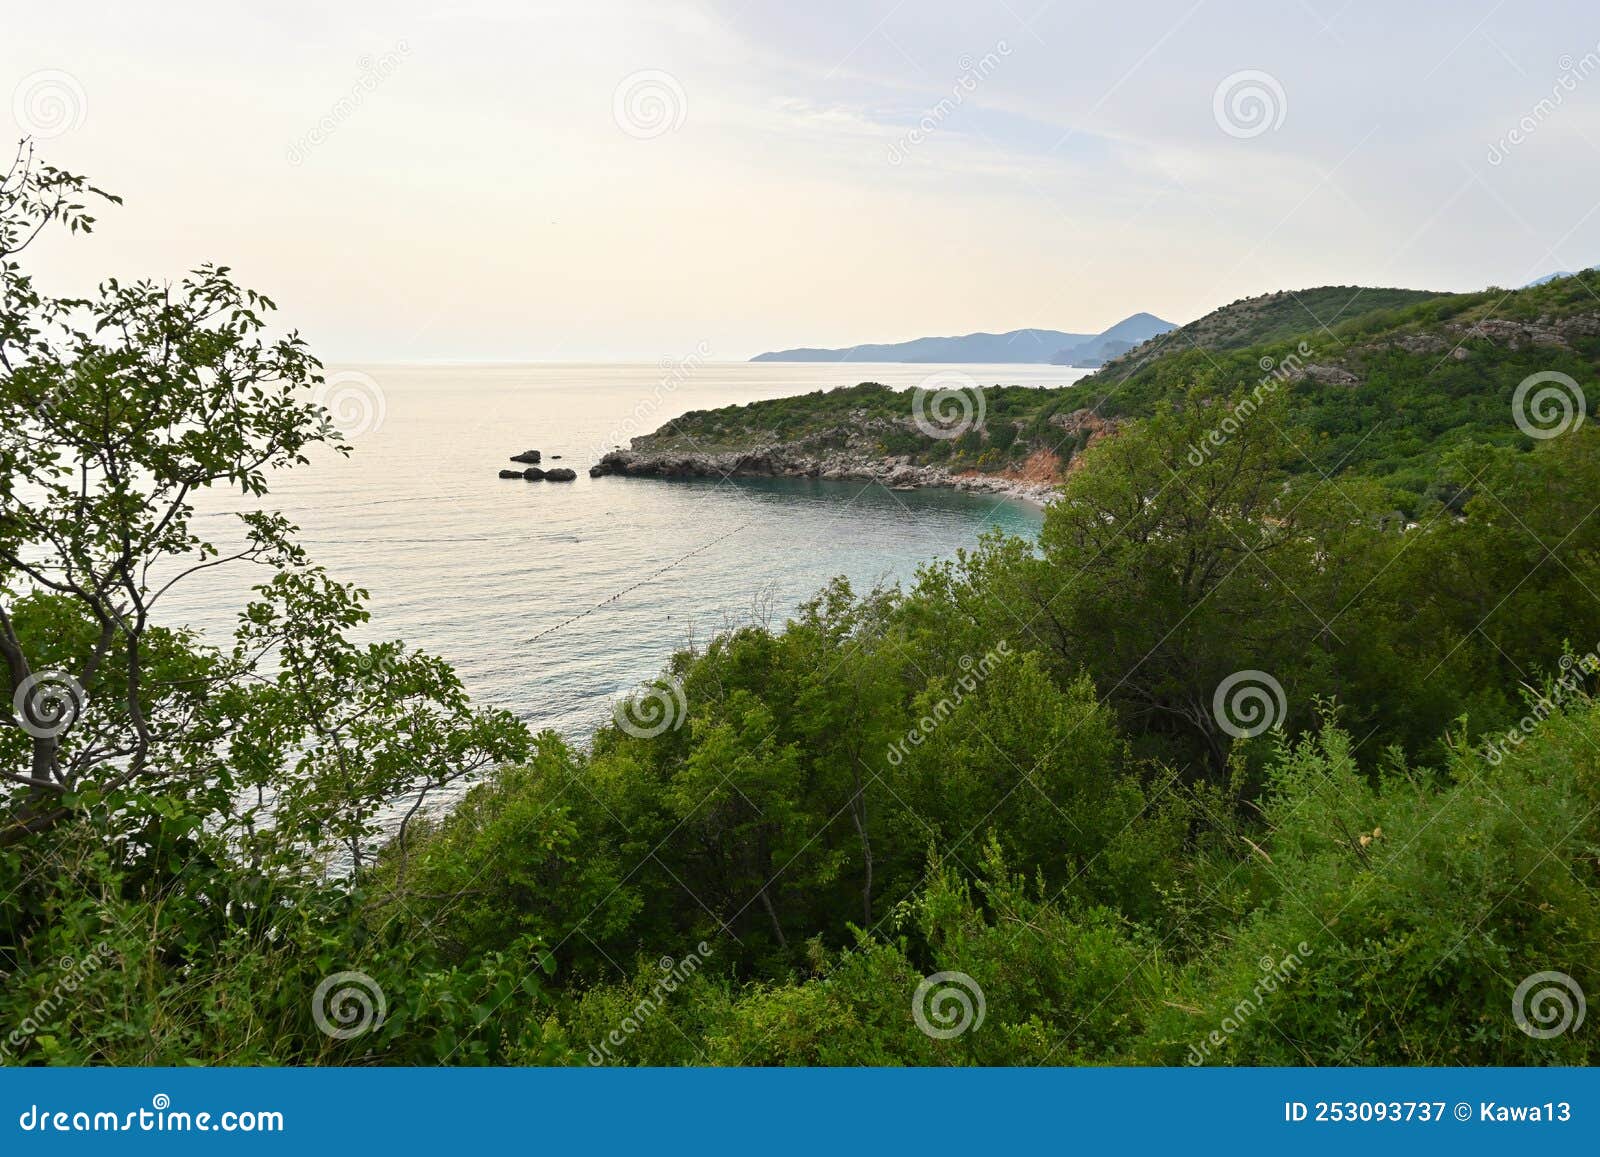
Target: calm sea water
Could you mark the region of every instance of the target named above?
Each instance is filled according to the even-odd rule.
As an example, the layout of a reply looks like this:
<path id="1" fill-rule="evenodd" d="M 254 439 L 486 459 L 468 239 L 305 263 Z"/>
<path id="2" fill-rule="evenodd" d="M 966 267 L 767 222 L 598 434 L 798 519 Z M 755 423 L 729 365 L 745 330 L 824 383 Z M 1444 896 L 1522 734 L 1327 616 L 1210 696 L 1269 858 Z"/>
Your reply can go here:
<path id="1" fill-rule="evenodd" d="M 890 492 L 878 484 L 753 480 L 723 482 L 590 478 L 586 471 L 603 450 L 689 411 L 874 380 L 895 387 L 915 385 L 944 368 L 987 384 L 1063 385 L 1087 372 L 1063 367 L 702 363 L 690 365 L 571 364 L 335 367 L 326 400 L 356 451 L 348 458 L 316 453 L 310 465 L 276 475 L 268 502 L 298 523 L 311 556 L 339 578 L 369 590 L 375 638 L 396 638 L 451 660 L 474 698 L 581 742 L 629 688 L 656 675 L 673 650 L 769 608 L 777 623 L 833 576 L 846 575 L 862 589 L 876 580 L 905 580 L 925 561 L 953 555 L 991 525 L 1032 537 L 1041 514 L 1026 504 L 941 490 Z M 225 639 L 257 572 L 236 568 L 195 578 L 168 605 L 165 616 Z M 524 448 L 540 449 L 544 466 L 569 465 L 580 475 L 572 484 L 499 480 L 495 473 Z M 226 541 L 233 503 L 209 499 L 201 531 Z"/>

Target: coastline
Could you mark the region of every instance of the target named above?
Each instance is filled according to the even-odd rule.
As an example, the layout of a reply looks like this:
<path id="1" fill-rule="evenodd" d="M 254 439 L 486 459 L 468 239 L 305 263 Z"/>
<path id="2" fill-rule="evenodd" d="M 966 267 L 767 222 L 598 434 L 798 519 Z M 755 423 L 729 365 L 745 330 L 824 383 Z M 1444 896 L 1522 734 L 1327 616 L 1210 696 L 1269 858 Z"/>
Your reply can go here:
<path id="1" fill-rule="evenodd" d="M 842 454 L 822 456 L 799 453 L 788 447 L 775 445 L 753 449 L 721 452 L 653 452 L 617 449 L 606 453 L 589 471 L 590 477 L 717 478 L 752 477 L 814 479 L 833 481 L 878 481 L 890 490 L 949 489 L 973 493 L 989 493 L 1042 509 L 1056 495 L 1060 482 L 1052 476 L 1056 462 L 1030 460 L 1033 470 L 1012 473 L 953 472 L 941 466 L 913 464 L 909 456 L 870 457 Z"/>

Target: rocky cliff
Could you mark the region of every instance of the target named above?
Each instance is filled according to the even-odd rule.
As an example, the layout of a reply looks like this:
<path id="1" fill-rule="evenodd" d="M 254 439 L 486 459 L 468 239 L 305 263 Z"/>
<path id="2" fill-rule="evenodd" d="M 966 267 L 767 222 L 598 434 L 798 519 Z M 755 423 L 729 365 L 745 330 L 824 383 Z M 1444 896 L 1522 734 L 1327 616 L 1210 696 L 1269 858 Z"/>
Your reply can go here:
<path id="1" fill-rule="evenodd" d="M 781 432 L 765 427 L 761 409 L 769 403 L 689 415 L 655 433 L 633 439 L 629 449 L 612 450 L 590 469 L 591 476 L 619 475 L 669 478 L 784 477 L 848 481 L 876 481 L 894 490 L 934 486 L 1001 495 L 1043 505 L 1066 475 L 1077 451 L 1111 427 L 1085 407 L 1069 412 L 986 418 L 952 438 L 930 433 L 915 421 L 908 393 L 901 417 L 886 415 L 879 408 L 836 408 L 829 422 L 807 424 Z M 1061 391 L 1031 391 L 1038 403 Z M 737 415 L 737 435 L 729 439 L 727 422 Z"/>

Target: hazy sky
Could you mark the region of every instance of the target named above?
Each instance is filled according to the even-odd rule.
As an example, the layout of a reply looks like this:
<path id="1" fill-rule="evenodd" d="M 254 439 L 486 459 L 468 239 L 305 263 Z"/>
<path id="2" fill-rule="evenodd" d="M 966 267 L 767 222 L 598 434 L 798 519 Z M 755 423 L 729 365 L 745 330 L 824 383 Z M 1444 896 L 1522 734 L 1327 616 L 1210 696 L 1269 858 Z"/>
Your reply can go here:
<path id="1" fill-rule="evenodd" d="M 93 239 L 58 242 L 38 254 L 38 267 L 63 289 L 103 274 L 169 276 L 205 259 L 229 263 L 330 359 L 577 359 L 689 355 L 703 341 L 716 359 L 798 344 L 830 345 L 1033 326 L 1092 332 L 1140 309 L 1182 322 L 1243 295 L 1336 282 L 1467 290 L 1600 262 L 1600 9 L 1594 4 L 1494 0 L 1042 3 L 1036 0 L 479 3 L 75 3 L 8 11 L 0 44 L 0 117 L 37 131 L 47 158 L 126 196 Z"/>

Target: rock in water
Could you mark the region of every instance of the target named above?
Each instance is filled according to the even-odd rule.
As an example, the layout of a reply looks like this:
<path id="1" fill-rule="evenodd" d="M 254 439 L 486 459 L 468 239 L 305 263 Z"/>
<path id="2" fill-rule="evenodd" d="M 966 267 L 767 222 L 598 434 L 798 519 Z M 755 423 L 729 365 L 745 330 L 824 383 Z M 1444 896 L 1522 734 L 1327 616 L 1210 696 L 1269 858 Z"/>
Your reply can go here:
<path id="1" fill-rule="evenodd" d="M 503 469 L 498 472 L 499 479 L 519 479 L 523 477 L 523 472 L 518 470 L 510 469 Z"/>
<path id="2" fill-rule="evenodd" d="M 519 454 L 511 456 L 512 461 L 528 464 L 538 464 L 541 460 L 541 454 L 539 450 L 529 449 Z"/>
<path id="3" fill-rule="evenodd" d="M 543 479 L 547 477 L 546 472 L 537 467 L 529 467 L 523 471 L 521 476 L 528 481 L 535 481 Z"/>
<path id="4" fill-rule="evenodd" d="M 569 468 L 556 468 L 544 473 L 545 480 L 562 482 L 575 480 L 577 476 L 575 471 Z"/>

